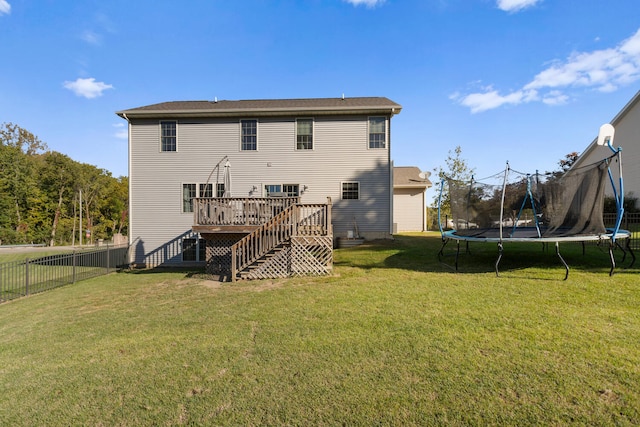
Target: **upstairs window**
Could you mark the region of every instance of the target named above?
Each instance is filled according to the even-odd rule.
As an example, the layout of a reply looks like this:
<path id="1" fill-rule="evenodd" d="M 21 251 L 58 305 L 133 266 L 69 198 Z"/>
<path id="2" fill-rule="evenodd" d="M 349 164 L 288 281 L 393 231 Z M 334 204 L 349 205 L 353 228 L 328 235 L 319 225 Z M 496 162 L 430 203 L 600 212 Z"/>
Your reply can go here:
<path id="1" fill-rule="evenodd" d="M 177 121 L 161 121 L 160 124 L 161 141 L 161 145 L 160 150 L 163 152 L 173 152 L 177 151 Z"/>
<path id="2" fill-rule="evenodd" d="M 313 150 L 313 119 L 298 119 L 296 122 L 296 150 Z"/>
<path id="3" fill-rule="evenodd" d="M 257 120 L 241 120 L 241 151 L 257 151 Z"/>
<path id="4" fill-rule="evenodd" d="M 369 117 L 369 149 L 386 148 L 386 117 Z"/>
<path id="5" fill-rule="evenodd" d="M 359 182 L 342 182 L 342 199 L 348 199 L 355 200 L 359 199 Z"/>

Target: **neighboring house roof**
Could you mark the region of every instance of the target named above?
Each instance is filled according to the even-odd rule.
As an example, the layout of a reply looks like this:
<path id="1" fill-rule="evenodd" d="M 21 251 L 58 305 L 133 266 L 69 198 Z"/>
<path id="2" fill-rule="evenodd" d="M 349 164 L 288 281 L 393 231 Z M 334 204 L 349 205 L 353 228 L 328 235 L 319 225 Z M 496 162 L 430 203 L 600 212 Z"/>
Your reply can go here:
<path id="1" fill-rule="evenodd" d="M 615 127 L 640 101 L 640 90 L 634 96 L 623 108 L 611 121 L 610 123 Z M 572 165 L 572 169 L 577 167 L 587 158 L 589 153 L 594 150 L 597 146 L 597 135 L 591 143 L 578 158 Z M 614 140 L 614 146 L 615 144 L 615 138 Z"/>
<path id="2" fill-rule="evenodd" d="M 427 178 L 423 179 L 419 176 L 422 171 L 417 167 L 394 167 L 393 172 L 393 184 L 394 188 L 422 188 L 427 189 L 431 187 L 432 185 L 431 181 Z"/>
<path id="3" fill-rule="evenodd" d="M 180 101 L 166 102 L 115 112 L 121 117 L 130 118 L 225 117 L 249 114 L 255 116 L 289 115 L 293 113 L 300 113 L 317 115 L 338 114 L 399 114 L 402 106 L 384 97 L 363 97 L 345 98 L 338 98 L 285 99 L 243 100 L 231 101 L 227 100 L 199 101 Z"/>

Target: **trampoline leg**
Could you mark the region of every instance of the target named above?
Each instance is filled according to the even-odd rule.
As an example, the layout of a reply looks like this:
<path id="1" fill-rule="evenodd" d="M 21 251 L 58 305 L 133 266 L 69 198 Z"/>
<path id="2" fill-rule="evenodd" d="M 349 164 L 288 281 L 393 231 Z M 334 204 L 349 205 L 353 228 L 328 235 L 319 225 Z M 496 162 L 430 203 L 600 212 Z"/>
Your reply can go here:
<path id="1" fill-rule="evenodd" d="M 557 241 L 555 244 L 556 249 L 556 253 L 559 258 L 564 266 L 565 268 L 565 276 L 564 280 L 567 280 L 568 278 L 569 272 L 569 268 L 567 264 L 561 255 L 559 249 L 559 244 Z"/>
<path id="2" fill-rule="evenodd" d="M 461 241 L 457 240 L 457 249 L 455 257 L 455 270 L 457 273 L 458 269 L 458 261 L 460 250 L 460 242 Z"/>
<path id="3" fill-rule="evenodd" d="M 616 267 L 615 258 L 613 252 L 613 250 L 615 246 L 612 244 L 610 244 L 609 247 L 609 256 L 610 254 L 611 267 L 609 275 L 612 276 L 614 273 L 615 265 Z"/>
<path id="4" fill-rule="evenodd" d="M 628 238 L 630 239 L 626 239 L 627 241 L 627 245 L 626 243 L 627 250 L 630 254 L 632 258 L 632 262 L 631 263 L 627 268 L 631 268 L 634 264 L 636 260 L 636 257 L 632 249 L 631 250 L 630 241 L 632 239 Z"/>
<path id="5" fill-rule="evenodd" d="M 499 264 L 501 260 L 503 253 L 503 247 L 502 243 L 498 243 L 498 248 L 499 252 L 498 257 L 496 261 L 495 266 L 496 276 L 499 277 Z"/>
<path id="6" fill-rule="evenodd" d="M 443 243 L 440 250 L 438 254 L 438 256 L 439 260 L 441 256 L 444 256 L 444 252 L 443 254 L 444 248 L 447 244 L 449 240 L 450 239 L 442 239 Z"/>

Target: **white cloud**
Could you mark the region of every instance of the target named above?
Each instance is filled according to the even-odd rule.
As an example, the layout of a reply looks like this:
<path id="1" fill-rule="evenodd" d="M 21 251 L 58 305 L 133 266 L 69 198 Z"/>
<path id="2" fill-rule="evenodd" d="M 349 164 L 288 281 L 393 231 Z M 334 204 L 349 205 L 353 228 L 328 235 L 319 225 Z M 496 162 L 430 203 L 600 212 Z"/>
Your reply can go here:
<path id="1" fill-rule="evenodd" d="M 371 8 L 382 4 L 386 1 L 384 0 L 342 0 L 355 6 L 364 5 L 369 8 Z"/>
<path id="2" fill-rule="evenodd" d="M 100 45 L 102 37 L 98 34 L 90 30 L 85 30 L 81 35 L 81 39 L 90 44 L 96 45 Z"/>
<path id="3" fill-rule="evenodd" d="M 96 82 L 94 78 L 89 78 L 85 79 L 79 78 L 74 81 L 64 81 L 64 87 L 74 92 L 77 96 L 81 96 L 90 99 L 95 98 L 101 96 L 103 91 L 114 88 L 113 86 L 102 82 Z"/>
<path id="4" fill-rule="evenodd" d="M 5 14 L 9 14 L 11 10 L 11 5 L 5 0 L 0 0 L 0 15 Z"/>
<path id="5" fill-rule="evenodd" d="M 571 54 L 565 61 L 555 61 L 548 67 L 539 73 L 528 83 L 521 88 L 505 95 L 501 94 L 492 87 L 485 88 L 482 92 L 465 95 L 456 94 L 453 98 L 462 105 L 470 108 L 472 113 L 486 111 L 505 105 L 516 105 L 529 102 L 539 101 L 549 105 L 558 105 L 567 103 L 571 97 L 563 91 L 580 88 L 590 88 L 602 92 L 612 92 L 623 86 L 630 84 L 640 79 L 640 29 L 634 35 L 613 48 Z"/>
<path id="6" fill-rule="evenodd" d="M 114 136 L 119 139 L 128 139 L 128 128 L 122 123 L 118 123 L 113 125 L 117 130 Z"/>
<path id="7" fill-rule="evenodd" d="M 531 7 L 541 2 L 543 0 L 497 0 L 497 4 L 498 8 L 504 11 L 509 12 L 517 12 L 526 8 Z"/>

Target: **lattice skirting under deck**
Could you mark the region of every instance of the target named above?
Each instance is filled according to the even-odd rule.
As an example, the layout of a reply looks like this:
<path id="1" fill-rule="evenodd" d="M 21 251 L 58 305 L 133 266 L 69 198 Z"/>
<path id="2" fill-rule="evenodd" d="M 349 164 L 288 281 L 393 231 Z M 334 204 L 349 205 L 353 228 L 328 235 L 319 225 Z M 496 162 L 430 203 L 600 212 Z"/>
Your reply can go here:
<path id="1" fill-rule="evenodd" d="M 295 276 L 310 275 L 325 275 L 330 274 L 333 264 L 333 236 L 294 236 L 291 241 L 291 269 L 290 274 Z"/>
<path id="2" fill-rule="evenodd" d="M 229 275 L 231 272 L 231 246 L 245 236 L 245 234 L 239 234 L 225 233 L 215 234 L 204 234 L 202 235 L 206 242 L 206 273 L 214 275 Z"/>

